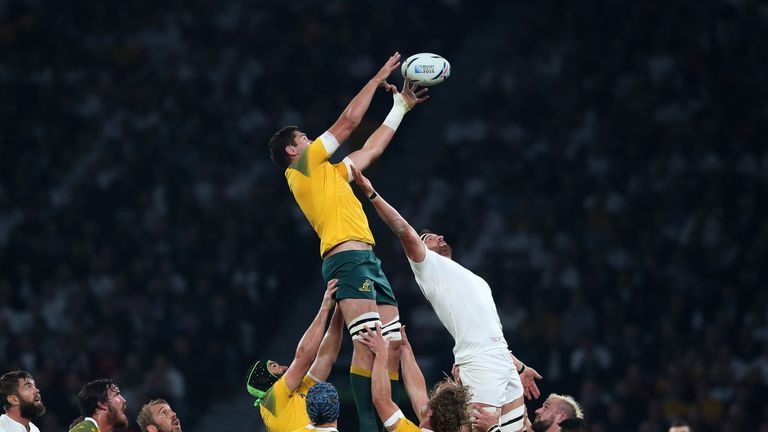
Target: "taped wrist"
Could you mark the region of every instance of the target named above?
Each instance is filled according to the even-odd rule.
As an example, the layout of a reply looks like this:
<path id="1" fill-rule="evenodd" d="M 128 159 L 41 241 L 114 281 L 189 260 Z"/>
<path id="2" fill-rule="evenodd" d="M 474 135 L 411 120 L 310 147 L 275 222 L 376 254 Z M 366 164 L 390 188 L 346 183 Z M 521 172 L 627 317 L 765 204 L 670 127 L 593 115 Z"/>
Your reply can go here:
<path id="1" fill-rule="evenodd" d="M 404 116 L 410 109 L 404 99 L 400 93 L 394 93 L 393 96 L 393 106 L 383 123 L 385 125 L 396 131 L 402 120 Z"/>
<path id="2" fill-rule="evenodd" d="M 404 415 L 400 409 L 391 415 L 383 424 L 386 428 L 389 428 L 395 425 L 400 419 L 404 418 Z"/>

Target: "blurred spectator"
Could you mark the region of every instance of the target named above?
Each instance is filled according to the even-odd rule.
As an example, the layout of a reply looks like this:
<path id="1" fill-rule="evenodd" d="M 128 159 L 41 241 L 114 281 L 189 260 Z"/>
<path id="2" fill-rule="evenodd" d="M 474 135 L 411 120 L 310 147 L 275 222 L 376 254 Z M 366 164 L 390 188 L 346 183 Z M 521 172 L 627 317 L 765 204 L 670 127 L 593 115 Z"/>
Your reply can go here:
<path id="1" fill-rule="evenodd" d="M 282 316 L 286 293 L 311 282 L 318 244 L 267 158 L 264 142 L 277 126 L 297 121 L 319 134 L 379 60 L 392 52 L 436 51 L 454 62 L 453 78 L 470 84 L 435 88 L 432 103 L 451 91 L 466 95 L 453 114 L 430 120 L 423 129 L 445 139 L 410 141 L 405 133 L 389 158 L 400 169 L 399 146 L 431 146 L 432 160 L 415 162 L 406 179 L 382 165 L 381 171 L 397 188 L 386 196 L 402 201 L 405 217 L 441 221 L 434 229 L 454 234 L 458 256 L 497 289 L 494 293 L 512 349 L 544 375 L 541 390 L 580 394 L 593 430 L 663 430 L 673 418 L 685 417 L 696 431 L 759 430 L 768 424 L 768 323 L 768 218 L 767 81 L 768 7 L 757 1 L 600 3 L 494 2 L 481 8 L 461 0 L 440 1 L 436 7 L 366 2 L 285 3 L 119 2 L 106 6 L 83 1 L 49 2 L 12 0 L 0 3 L 0 98 L 0 173 L 0 361 L 7 369 L 26 368 L 47 391 L 43 430 L 60 428 L 78 415 L 72 395 L 95 374 L 111 374 L 138 400 L 150 399 L 144 384 L 159 355 L 181 374 L 188 413 L 184 426 L 192 425 L 213 398 L 231 395 L 219 381 L 240 384 L 240 372 L 271 340 L 253 321 L 254 316 Z M 450 364 L 450 343 L 418 295 L 393 235 L 374 229 L 379 255 L 402 300 L 402 321 L 408 325 L 429 379 Z M 465 74 L 453 52 L 474 54 L 474 44 L 498 45 L 501 54 L 484 60 L 482 72 Z M 497 17 L 505 26 L 484 26 Z"/>
<path id="2" fill-rule="evenodd" d="M 679 420 L 672 422 L 672 423 L 669 428 L 668 432 L 691 432 L 691 429 L 689 425 L 684 421 Z"/>

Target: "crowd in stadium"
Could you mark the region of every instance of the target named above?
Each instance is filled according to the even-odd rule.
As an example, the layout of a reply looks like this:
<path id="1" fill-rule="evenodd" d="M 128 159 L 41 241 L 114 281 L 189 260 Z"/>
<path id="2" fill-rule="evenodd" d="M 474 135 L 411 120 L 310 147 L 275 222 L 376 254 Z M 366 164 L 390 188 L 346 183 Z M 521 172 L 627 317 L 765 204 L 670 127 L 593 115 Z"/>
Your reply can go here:
<path id="1" fill-rule="evenodd" d="M 267 159 L 266 140 L 279 126 L 294 123 L 319 134 L 389 53 L 416 39 L 449 58 L 475 26 L 458 24 L 486 19 L 463 1 L 445 1 L 440 9 L 403 11 L 404 2 L 376 11 L 366 2 L 250 6 L 246 2 L 153 4 L 13 1 L 0 3 L 0 96 L 0 139 L 0 373 L 20 368 L 32 372 L 49 410 L 36 422 L 43 431 L 61 429 L 79 416 L 76 394 L 93 377 L 110 377 L 118 383 L 132 414 L 151 398 L 166 398 L 180 417 L 194 424 L 212 404 L 242 390 L 244 369 L 271 339 L 262 324 L 283 312 L 292 289 L 313 283 L 320 299 L 316 238 L 286 190 L 281 172 Z M 666 431 L 673 419 L 686 419 L 696 431 L 768 431 L 768 295 L 765 289 L 768 227 L 763 197 L 767 196 L 768 153 L 760 140 L 765 134 L 767 10 L 751 0 L 697 5 L 645 3 L 630 6 L 601 4 L 599 12 L 574 5 L 519 5 L 526 25 L 500 34 L 512 55 L 477 74 L 478 95 L 458 116 L 440 121 L 435 156 L 408 177 L 413 186 L 387 198 L 418 216 L 411 221 L 445 233 L 463 264 L 490 282 L 510 349 L 542 374 L 542 393 L 568 393 L 581 403 L 593 430 Z M 451 365 L 451 342 L 416 288 L 397 240 L 389 231 L 379 230 L 377 252 L 401 302 L 401 320 L 410 327 L 416 358 L 433 381 Z M 401 175 L 381 169 L 376 177 Z M 435 22 L 428 33 L 423 20 Z"/>

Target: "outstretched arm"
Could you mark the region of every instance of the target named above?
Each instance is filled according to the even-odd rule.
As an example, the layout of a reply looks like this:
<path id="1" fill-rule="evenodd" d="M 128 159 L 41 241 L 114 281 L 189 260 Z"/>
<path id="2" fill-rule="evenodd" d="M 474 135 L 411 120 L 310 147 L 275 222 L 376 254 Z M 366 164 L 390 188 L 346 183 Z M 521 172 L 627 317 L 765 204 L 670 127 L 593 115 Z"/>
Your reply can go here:
<path id="1" fill-rule="evenodd" d="M 401 55 L 397 52 L 391 56 L 380 70 L 360 91 L 351 101 L 334 124 L 329 130 L 340 144 L 346 140 L 354 129 L 358 126 L 368 109 L 376 89 L 381 86 L 385 87 L 389 91 L 396 91 L 395 87 L 387 83 L 386 80 L 389 76 L 400 64 L 399 60 Z"/>
<path id="2" fill-rule="evenodd" d="M 361 172 L 358 168 L 353 166 L 352 170 L 355 181 L 358 186 L 371 201 L 380 217 L 399 238 L 406 254 L 410 260 L 418 263 L 424 261 L 426 254 L 426 247 L 413 228 L 399 213 L 395 208 L 390 205 L 380 196 L 375 191 L 371 183 Z"/>
<path id="3" fill-rule="evenodd" d="M 398 406 L 391 400 L 391 385 L 388 373 L 388 345 L 389 341 L 384 339 L 381 334 L 381 327 L 376 323 L 375 333 L 368 329 L 362 335 L 360 342 L 369 347 L 375 356 L 373 366 L 371 381 L 371 388 L 373 403 L 382 422 L 386 422 L 391 417 L 399 410 Z"/>
<path id="4" fill-rule="evenodd" d="M 295 391 L 307 373 L 311 365 L 317 354 L 323 335 L 326 322 L 331 310 L 335 307 L 335 301 L 332 296 L 336 291 L 337 279 L 332 279 L 328 283 L 319 312 L 318 313 L 298 344 L 295 357 L 291 364 L 284 374 L 285 383 L 291 391 Z"/>
<path id="5" fill-rule="evenodd" d="M 414 106 L 427 100 L 429 96 L 426 96 L 427 89 L 422 89 L 416 92 L 416 85 L 404 80 L 402 91 L 398 93 L 395 88 L 393 96 L 393 107 L 389 114 L 380 127 L 370 136 L 361 149 L 351 153 L 348 157 L 352 160 L 352 163 L 362 171 L 366 169 L 373 162 L 379 158 L 389 144 L 405 113 L 411 110 Z"/>
<path id="6" fill-rule="evenodd" d="M 401 348 L 401 368 L 406 391 L 411 402 L 414 411 L 417 415 L 420 422 L 422 419 L 422 409 L 427 403 L 429 399 L 425 380 L 422 372 L 417 363 L 405 330 L 405 326 L 401 326 L 402 343 Z"/>
<path id="7" fill-rule="evenodd" d="M 311 367 L 309 373 L 311 378 L 317 381 L 325 381 L 328 377 L 335 362 L 338 356 L 342 341 L 342 334 L 344 322 L 342 313 L 337 305 L 332 316 L 330 325 L 320 345 L 317 357 Z"/>

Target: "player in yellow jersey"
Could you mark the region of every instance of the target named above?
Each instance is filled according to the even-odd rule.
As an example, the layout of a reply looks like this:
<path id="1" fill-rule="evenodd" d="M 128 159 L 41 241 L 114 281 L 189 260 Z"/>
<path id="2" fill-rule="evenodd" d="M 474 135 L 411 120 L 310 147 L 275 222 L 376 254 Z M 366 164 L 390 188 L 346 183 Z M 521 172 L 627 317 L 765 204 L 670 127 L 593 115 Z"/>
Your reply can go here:
<path id="1" fill-rule="evenodd" d="M 425 380 L 416 360 L 406 335 L 405 328 L 401 329 L 402 338 L 401 355 L 400 359 L 406 391 L 419 420 L 418 426 L 406 418 L 391 397 L 390 390 L 387 380 L 388 347 L 389 341 L 382 337 L 378 324 L 375 332 L 368 330 L 362 335 L 361 342 L 368 347 L 375 356 L 372 379 L 372 391 L 375 408 L 384 425 L 389 432 L 418 432 L 422 431 L 445 432 L 459 432 L 463 425 L 468 425 L 470 419 L 469 412 L 470 393 L 468 388 L 457 383 L 448 377 L 434 386 L 432 393 L 428 396 Z"/>
<path id="2" fill-rule="evenodd" d="M 306 397 L 311 387 L 327 378 L 338 355 L 342 338 L 343 322 L 339 309 L 335 308 L 328 330 L 323 337 L 325 324 L 336 303 L 333 297 L 336 291 L 337 279 L 329 281 L 318 313 L 298 344 L 295 357 L 289 366 L 281 365 L 272 360 L 259 360 L 249 370 L 247 380 L 247 391 L 257 398 L 255 405 L 259 406 L 261 416 L 268 432 L 292 432 L 309 424 L 310 420 L 307 414 Z"/>
<path id="3" fill-rule="evenodd" d="M 369 350 L 358 343 L 360 331 L 379 323 L 393 342 L 390 346 L 393 360 L 390 364 L 390 376 L 394 382 L 393 388 L 397 391 L 399 347 L 399 315 L 394 294 L 373 250 L 374 240 L 361 205 L 348 183 L 352 180 L 351 165 L 363 171 L 381 155 L 391 140 L 404 115 L 416 105 L 427 100 L 426 88 L 416 92 L 415 87 L 406 81 L 400 92 L 385 80 L 399 66 L 400 54 L 396 52 L 351 101 L 336 122 L 317 139 L 311 140 L 295 126 L 288 126 L 279 130 L 269 141 L 270 157 L 283 169 L 291 191 L 301 209 L 320 238 L 320 253 L 323 260 L 323 276 L 326 281 L 335 278 L 339 279 L 339 288 L 336 297 L 354 344 L 350 373 L 350 380 L 357 408 L 361 432 L 375 432 L 378 428 L 370 394 L 370 377 L 373 359 Z M 380 86 L 393 93 L 393 107 L 382 124 L 367 140 L 362 148 L 349 154 L 342 162 L 331 164 L 329 158 L 359 124 L 367 110 L 375 92 Z"/>

